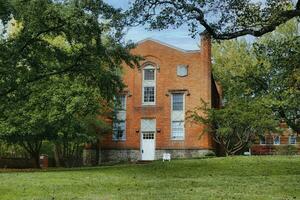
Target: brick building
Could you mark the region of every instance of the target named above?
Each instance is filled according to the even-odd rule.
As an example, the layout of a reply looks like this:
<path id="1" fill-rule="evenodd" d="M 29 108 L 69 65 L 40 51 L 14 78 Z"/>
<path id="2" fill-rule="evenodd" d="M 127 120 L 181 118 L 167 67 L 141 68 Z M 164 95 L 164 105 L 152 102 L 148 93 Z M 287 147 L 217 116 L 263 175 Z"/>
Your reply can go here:
<path id="1" fill-rule="evenodd" d="M 293 155 L 300 154 L 299 134 L 296 133 L 289 128 L 287 124 L 283 122 L 279 126 L 283 131 L 279 133 L 268 133 L 261 137 L 256 138 L 253 145 L 251 147 L 251 151 L 253 155 Z"/>
<path id="2" fill-rule="evenodd" d="M 201 104 L 201 98 L 212 106 L 218 106 L 220 101 L 218 89 L 213 79 L 211 68 L 211 42 L 209 36 L 203 35 L 201 41 L 200 50 L 192 51 L 186 51 L 152 39 L 147 39 L 139 42 L 137 46 L 131 53 L 142 56 L 146 59 L 140 63 L 141 67 L 130 68 L 129 66 L 124 65 L 123 77 L 126 87 L 123 95 L 121 95 L 116 117 L 113 123 L 113 134 L 106 135 L 101 141 L 101 150 L 100 157 L 101 161 L 116 160 L 148 160 L 161 159 L 163 153 L 167 152 L 171 153 L 172 157 L 195 157 L 202 156 L 215 149 L 212 139 L 207 135 L 200 137 L 205 127 L 186 120 L 186 112 L 193 109 Z"/>

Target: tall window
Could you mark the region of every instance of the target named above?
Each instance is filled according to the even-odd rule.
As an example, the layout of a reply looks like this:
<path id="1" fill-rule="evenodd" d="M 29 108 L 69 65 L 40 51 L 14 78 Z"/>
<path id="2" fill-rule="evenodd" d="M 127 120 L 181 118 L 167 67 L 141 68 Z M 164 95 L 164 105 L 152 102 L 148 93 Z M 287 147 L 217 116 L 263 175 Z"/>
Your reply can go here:
<path id="1" fill-rule="evenodd" d="M 156 91 L 156 78 L 155 69 L 153 66 L 149 65 L 143 69 L 143 82 L 142 101 L 143 105 L 155 105 Z"/>
<path id="2" fill-rule="evenodd" d="M 171 108 L 171 138 L 174 140 L 183 140 L 184 138 L 185 129 L 184 128 L 184 117 L 185 119 L 184 112 L 184 94 L 182 93 L 174 93 L 173 95 L 172 93 Z"/>
<path id="3" fill-rule="evenodd" d="M 126 138 L 126 97 L 127 96 L 123 95 L 116 99 L 115 104 L 115 110 L 113 122 L 113 140 L 125 140 Z"/>
<path id="4" fill-rule="evenodd" d="M 176 93 L 174 94 L 173 95 L 172 110 L 175 111 L 183 111 L 183 94 L 178 93 L 178 94 Z"/>

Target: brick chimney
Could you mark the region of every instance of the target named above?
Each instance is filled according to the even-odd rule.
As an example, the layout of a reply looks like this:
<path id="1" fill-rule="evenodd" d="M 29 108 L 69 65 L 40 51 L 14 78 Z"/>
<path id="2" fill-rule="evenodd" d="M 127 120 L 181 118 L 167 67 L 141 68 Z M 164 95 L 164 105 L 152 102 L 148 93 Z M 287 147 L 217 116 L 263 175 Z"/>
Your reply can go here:
<path id="1" fill-rule="evenodd" d="M 202 84 L 204 88 L 207 92 L 203 100 L 210 104 L 211 106 L 211 92 L 212 82 L 211 75 L 212 77 L 211 56 L 211 38 L 210 34 L 206 31 L 205 31 L 200 34 L 201 38 L 200 44 L 201 50 L 201 68 L 203 68 L 203 72 L 206 78 L 202 82 Z"/>

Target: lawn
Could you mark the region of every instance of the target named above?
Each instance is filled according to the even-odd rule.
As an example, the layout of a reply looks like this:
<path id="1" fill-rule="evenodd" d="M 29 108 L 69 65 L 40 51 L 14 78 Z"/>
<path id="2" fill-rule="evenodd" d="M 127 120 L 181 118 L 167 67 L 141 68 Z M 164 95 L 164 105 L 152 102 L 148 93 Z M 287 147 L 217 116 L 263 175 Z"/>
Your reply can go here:
<path id="1" fill-rule="evenodd" d="M 286 157 L 280 156 L 270 157 L 268 156 L 264 157 L 240 157 L 218 158 L 183 160 L 176 160 L 165 163 L 158 161 L 148 164 L 139 165 L 135 164 L 127 164 L 112 166 L 66 170 L 51 170 L 44 172 L 8 172 L 0 173 L 0 200 L 27 199 L 40 199 L 44 200 L 51 199 L 88 199 L 92 200 L 129 199 L 178 199 L 182 200 L 187 199 L 214 199 L 263 199 L 261 200 L 273 199 L 283 200 L 288 199 L 300 199 L 300 157 Z"/>

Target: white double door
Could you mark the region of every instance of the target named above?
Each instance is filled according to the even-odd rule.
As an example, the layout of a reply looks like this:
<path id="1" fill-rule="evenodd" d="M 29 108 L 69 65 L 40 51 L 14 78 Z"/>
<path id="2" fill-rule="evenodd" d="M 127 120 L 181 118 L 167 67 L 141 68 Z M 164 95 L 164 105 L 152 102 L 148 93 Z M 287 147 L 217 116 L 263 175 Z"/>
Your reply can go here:
<path id="1" fill-rule="evenodd" d="M 142 119 L 141 122 L 141 160 L 154 160 L 155 158 L 155 145 L 156 127 L 156 120 L 154 119 Z"/>

